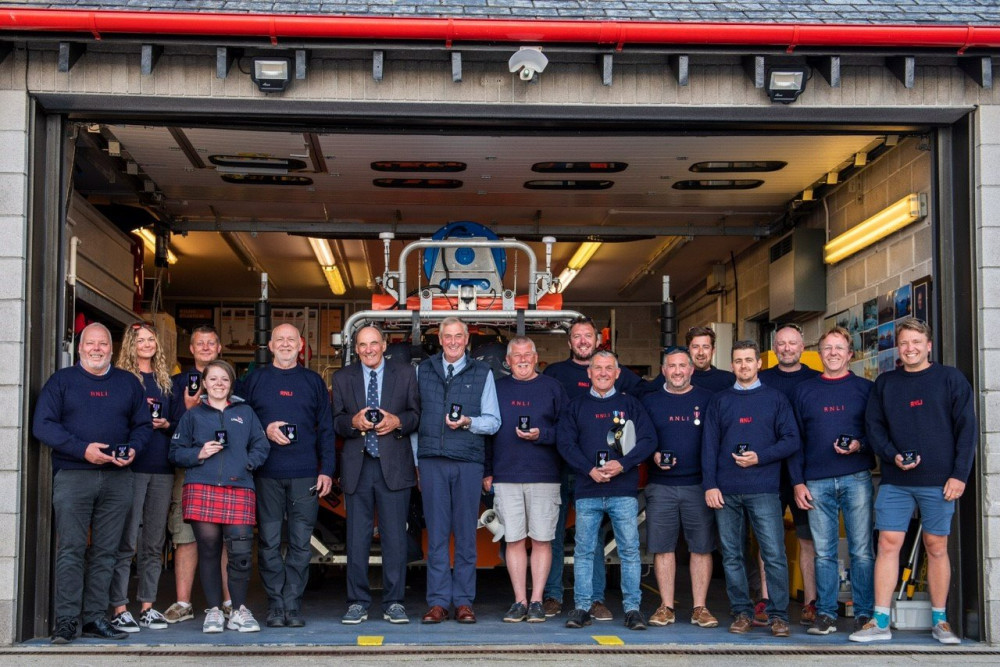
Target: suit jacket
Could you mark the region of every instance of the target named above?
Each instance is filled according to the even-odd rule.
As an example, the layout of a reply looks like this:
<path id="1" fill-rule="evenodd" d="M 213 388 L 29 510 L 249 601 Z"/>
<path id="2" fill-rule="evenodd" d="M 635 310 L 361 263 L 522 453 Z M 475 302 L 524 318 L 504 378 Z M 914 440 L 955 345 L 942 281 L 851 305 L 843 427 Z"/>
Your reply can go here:
<path id="1" fill-rule="evenodd" d="M 418 427 L 420 410 L 415 369 L 408 364 L 386 360 L 379 406 L 400 419 L 401 427 L 394 432 L 379 437 L 379 460 L 386 485 L 392 490 L 416 486 L 416 475 L 409 435 Z M 332 378 L 334 423 L 336 433 L 344 438 L 341 465 L 341 487 L 349 494 L 356 491 L 364 455 L 364 436 L 350 424 L 353 416 L 367 405 L 366 397 L 367 379 L 366 367 L 359 361 L 337 371 Z"/>

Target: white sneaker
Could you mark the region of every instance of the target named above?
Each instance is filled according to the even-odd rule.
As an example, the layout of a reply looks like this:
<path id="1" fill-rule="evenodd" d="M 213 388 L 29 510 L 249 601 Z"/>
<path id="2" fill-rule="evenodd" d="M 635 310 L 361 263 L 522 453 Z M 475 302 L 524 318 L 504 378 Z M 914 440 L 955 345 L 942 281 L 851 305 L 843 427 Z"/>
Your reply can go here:
<path id="1" fill-rule="evenodd" d="M 250 611 L 242 604 L 239 609 L 234 610 L 231 614 L 227 625 L 228 629 L 237 630 L 240 632 L 256 632 L 260 631 L 260 626 Z"/>
<path id="2" fill-rule="evenodd" d="M 933 626 L 932 631 L 932 637 L 943 644 L 960 644 L 961 640 L 954 633 L 951 629 L 949 623 L 945 621 L 941 621 Z"/>
<path id="3" fill-rule="evenodd" d="M 892 636 L 891 630 L 887 627 L 881 628 L 874 619 L 864 625 L 861 629 L 856 631 L 849 636 L 849 641 L 860 642 L 870 642 L 875 641 L 890 640 Z"/>
<path id="4" fill-rule="evenodd" d="M 221 610 L 217 607 L 213 607 L 213 608 L 206 610 L 206 617 L 203 626 L 203 633 L 219 633 L 223 632 L 225 619 Z"/>

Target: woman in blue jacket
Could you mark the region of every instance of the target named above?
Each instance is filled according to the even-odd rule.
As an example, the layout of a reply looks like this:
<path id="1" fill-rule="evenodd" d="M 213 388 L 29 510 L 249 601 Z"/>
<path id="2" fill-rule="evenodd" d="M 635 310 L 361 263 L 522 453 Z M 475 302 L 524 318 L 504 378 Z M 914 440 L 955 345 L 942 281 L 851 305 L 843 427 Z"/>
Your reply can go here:
<path id="1" fill-rule="evenodd" d="M 192 524 L 197 544 L 200 576 L 208 606 L 202 632 L 214 633 L 223 631 L 221 554 L 223 540 L 228 553 L 228 580 L 234 608 L 226 627 L 243 632 L 260 631 L 259 624 L 245 605 L 252 563 L 253 528 L 256 522 L 253 471 L 267 460 L 269 444 L 261 424 L 250 406 L 232 393 L 236 373 L 227 362 L 216 360 L 207 365 L 203 374 L 204 395 L 201 403 L 182 416 L 171 442 L 170 458 L 176 465 L 187 468 L 182 496 L 183 520 Z"/>

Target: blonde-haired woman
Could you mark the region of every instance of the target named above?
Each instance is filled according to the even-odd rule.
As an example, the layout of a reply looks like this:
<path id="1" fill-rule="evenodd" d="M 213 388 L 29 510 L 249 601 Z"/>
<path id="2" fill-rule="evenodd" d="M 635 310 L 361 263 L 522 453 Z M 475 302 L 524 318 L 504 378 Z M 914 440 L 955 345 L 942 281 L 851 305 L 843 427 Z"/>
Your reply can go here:
<path id="1" fill-rule="evenodd" d="M 111 583 L 110 598 L 114 613 L 111 623 L 117 630 L 132 633 L 145 629 L 166 629 L 166 619 L 154 607 L 162 567 L 161 560 L 175 467 L 168 460 L 171 424 L 165 417 L 170 411 L 171 383 L 164 352 L 154 325 L 147 322 L 137 322 L 126 328 L 116 363 L 117 368 L 133 373 L 143 384 L 154 431 L 149 442 L 131 465 L 133 480 L 133 502 L 125 521 L 125 526 Z M 138 622 L 127 609 L 130 568 L 133 557 L 136 558 L 138 580 L 137 598 L 141 604 Z"/>

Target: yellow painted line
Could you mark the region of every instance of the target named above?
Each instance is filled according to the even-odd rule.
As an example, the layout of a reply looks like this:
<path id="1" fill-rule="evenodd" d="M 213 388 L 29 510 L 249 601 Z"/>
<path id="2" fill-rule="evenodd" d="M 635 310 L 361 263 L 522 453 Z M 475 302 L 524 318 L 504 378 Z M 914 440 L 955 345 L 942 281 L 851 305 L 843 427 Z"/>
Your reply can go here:
<path id="1" fill-rule="evenodd" d="M 620 637 L 611 635 L 595 635 L 591 637 L 600 645 L 624 645 L 624 641 Z"/>
<path id="2" fill-rule="evenodd" d="M 384 636 L 357 636 L 357 644 L 360 646 L 379 646 L 383 645 Z"/>

